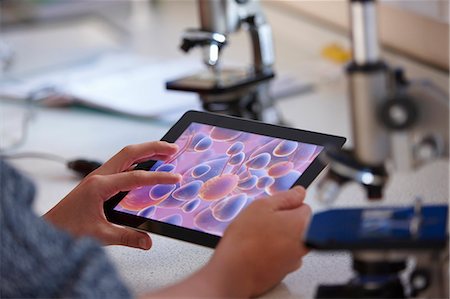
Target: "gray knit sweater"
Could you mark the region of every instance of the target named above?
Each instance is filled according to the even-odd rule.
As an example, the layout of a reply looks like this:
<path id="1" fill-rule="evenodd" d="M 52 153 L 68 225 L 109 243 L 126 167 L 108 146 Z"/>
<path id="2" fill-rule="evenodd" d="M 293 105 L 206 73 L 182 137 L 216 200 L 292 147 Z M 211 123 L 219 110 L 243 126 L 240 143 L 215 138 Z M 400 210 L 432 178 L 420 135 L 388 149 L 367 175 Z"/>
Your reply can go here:
<path id="1" fill-rule="evenodd" d="M 1 229 L 0 244 L 0 298 L 18 298 L 43 297 L 47 298 L 64 297 L 93 298 L 126 298 L 131 297 L 130 293 L 122 282 L 99 244 L 88 238 L 75 239 L 66 233 L 57 229 L 33 213 L 31 207 L 34 194 L 33 184 L 5 162 L 0 160 L 0 225 Z"/>

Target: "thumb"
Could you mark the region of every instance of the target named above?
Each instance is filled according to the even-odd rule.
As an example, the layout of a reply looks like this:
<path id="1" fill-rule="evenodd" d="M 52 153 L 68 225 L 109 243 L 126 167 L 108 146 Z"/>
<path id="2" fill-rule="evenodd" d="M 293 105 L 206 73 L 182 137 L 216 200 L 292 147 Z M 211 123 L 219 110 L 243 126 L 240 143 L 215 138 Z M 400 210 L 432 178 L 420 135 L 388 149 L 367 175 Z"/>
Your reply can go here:
<path id="1" fill-rule="evenodd" d="M 130 247 L 138 248 L 146 250 L 150 249 L 152 245 L 151 237 L 146 233 L 123 227 L 111 226 L 104 234 L 103 239 L 104 243 L 108 245 L 120 245 Z"/>
<path id="2" fill-rule="evenodd" d="M 301 240 L 301 244 L 300 248 L 302 256 L 307 254 L 309 250 L 305 246 L 303 243 L 308 227 L 311 217 L 312 211 L 309 205 L 303 203 L 301 206 L 291 210 L 287 210 L 283 212 L 285 224 L 283 225 L 287 225 L 290 227 L 290 231 L 294 233 Z"/>
<path id="3" fill-rule="evenodd" d="M 301 186 L 297 186 L 290 190 L 278 193 L 274 197 L 268 198 L 272 203 L 274 210 L 288 210 L 295 209 L 301 206 L 303 203 L 306 193 L 305 189 Z"/>
<path id="4" fill-rule="evenodd" d="M 302 232 L 306 229 L 311 218 L 312 211 L 309 205 L 307 204 L 302 204 L 298 207 L 294 208 L 290 210 L 286 210 L 284 213 L 286 221 L 291 221 L 292 223 L 296 223 L 297 226 L 301 228 Z"/>

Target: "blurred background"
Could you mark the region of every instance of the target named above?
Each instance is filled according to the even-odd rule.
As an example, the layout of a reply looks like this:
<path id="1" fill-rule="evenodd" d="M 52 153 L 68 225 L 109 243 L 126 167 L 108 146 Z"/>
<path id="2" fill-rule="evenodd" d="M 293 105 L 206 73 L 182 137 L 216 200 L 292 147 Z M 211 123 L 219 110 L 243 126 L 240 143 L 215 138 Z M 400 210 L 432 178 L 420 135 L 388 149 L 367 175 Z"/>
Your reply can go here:
<path id="1" fill-rule="evenodd" d="M 202 52 L 197 50 L 186 53 L 180 50 L 183 32 L 189 28 L 199 28 L 200 20 L 196 0 L 0 0 L 0 154 L 43 153 L 57 156 L 54 160 L 65 161 L 78 157 L 103 161 L 128 144 L 160 139 L 181 114 L 189 109 L 203 109 L 197 93 L 166 90 L 165 82 L 205 70 Z M 275 80 L 271 82 L 269 92 L 285 124 L 293 127 L 348 137 L 347 147 L 353 146 L 348 84 L 345 67 L 352 58 L 348 1 L 302 1 L 262 0 L 262 7 L 273 34 Z M 449 97 L 449 0 L 385 0 L 378 2 L 378 33 L 383 60 L 408 75 L 408 79 L 430 82 Z M 207 261 L 212 251 L 202 247 L 155 236 L 151 255 L 122 248 L 108 248 L 109 252 L 126 281 L 138 292 L 163 287 L 191 273 Z M 351 269 L 349 255 L 345 253 L 322 254 L 314 253 L 305 260 L 303 269 L 287 277 L 281 285 L 266 296 L 310 298 L 319 282 L 343 282 L 350 277 Z M 413 174 L 400 174 L 393 176 L 386 194 L 387 202 L 408 203 L 418 193 L 431 202 L 448 201 L 448 161 L 439 161 Z M 42 215 L 79 182 L 79 178 L 60 164 L 43 159 L 30 159 L 14 159 L 13 163 L 36 181 L 39 189 L 34 207 Z M 252 64 L 252 46 L 247 32 L 240 30 L 231 34 L 220 58 L 224 66 L 245 68 Z M 337 206 L 358 206 L 366 202 L 364 192 L 355 184 L 349 184 L 341 194 Z M 314 201 L 317 187 L 313 184 L 309 190 L 307 200 L 316 212 L 322 208 Z"/>

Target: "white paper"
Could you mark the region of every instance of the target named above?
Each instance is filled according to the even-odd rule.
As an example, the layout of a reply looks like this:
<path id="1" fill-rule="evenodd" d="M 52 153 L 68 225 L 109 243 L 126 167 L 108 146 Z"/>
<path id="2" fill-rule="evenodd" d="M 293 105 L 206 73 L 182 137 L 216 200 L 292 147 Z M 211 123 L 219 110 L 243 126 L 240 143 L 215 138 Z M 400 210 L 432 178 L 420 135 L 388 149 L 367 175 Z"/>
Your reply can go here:
<path id="1" fill-rule="evenodd" d="M 191 109 L 199 109 L 200 105 L 197 94 L 193 93 L 170 91 L 166 90 L 165 85 L 166 81 L 175 79 L 189 73 L 198 71 L 201 67 L 198 62 L 185 59 L 157 62 L 126 54 L 109 54 L 93 63 L 61 70 L 42 75 L 29 78 L 20 82 L 0 82 L 0 96 L 9 98 L 24 99 L 32 95 L 36 95 L 40 92 L 43 97 L 34 97 L 38 100 L 45 100 L 45 104 L 52 105 L 52 101 L 59 105 L 62 99 L 80 102 L 86 105 L 138 116 L 160 116 L 165 113 Z M 54 92 L 54 96 L 45 97 L 47 90 L 50 95 Z"/>
<path id="2" fill-rule="evenodd" d="M 190 109 L 201 110 L 201 105 L 198 93 L 166 90 L 166 82 L 205 70 L 201 62 L 194 57 L 185 57 L 174 60 L 158 61 L 126 53 L 111 53 L 103 55 L 92 62 L 26 78 L 18 82 L 6 81 L 0 82 L 0 97 L 19 99 L 25 99 L 31 97 L 36 100 L 40 100 L 45 105 L 65 105 L 76 102 L 89 106 L 131 115 L 145 117 L 175 118 Z M 271 86 L 272 97 L 279 99 L 311 91 L 312 87 L 311 82 L 303 82 L 292 76 L 277 76 Z"/>

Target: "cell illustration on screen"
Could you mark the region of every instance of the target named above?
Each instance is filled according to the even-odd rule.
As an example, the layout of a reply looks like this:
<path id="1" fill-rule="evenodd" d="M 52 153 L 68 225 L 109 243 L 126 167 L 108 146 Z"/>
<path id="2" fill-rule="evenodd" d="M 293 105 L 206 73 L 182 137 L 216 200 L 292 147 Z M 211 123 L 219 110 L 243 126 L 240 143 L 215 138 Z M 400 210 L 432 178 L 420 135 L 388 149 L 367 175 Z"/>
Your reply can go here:
<path id="1" fill-rule="evenodd" d="M 130 191 L 115 208 L 115 210 L 197 230 L 221 236 L 228 225 L 239 213 L 254 200 L 289 189 L 298 179 L 322 150 L 322 146 L 281 139 L 197 123 L 192 123 L 175 142 L 179 147 L 178 153 L 165 161 L 157 161 L 150 170 L 177 173 L 183 176 L 178 184 L 163 184 L 143 187 Z"/>

